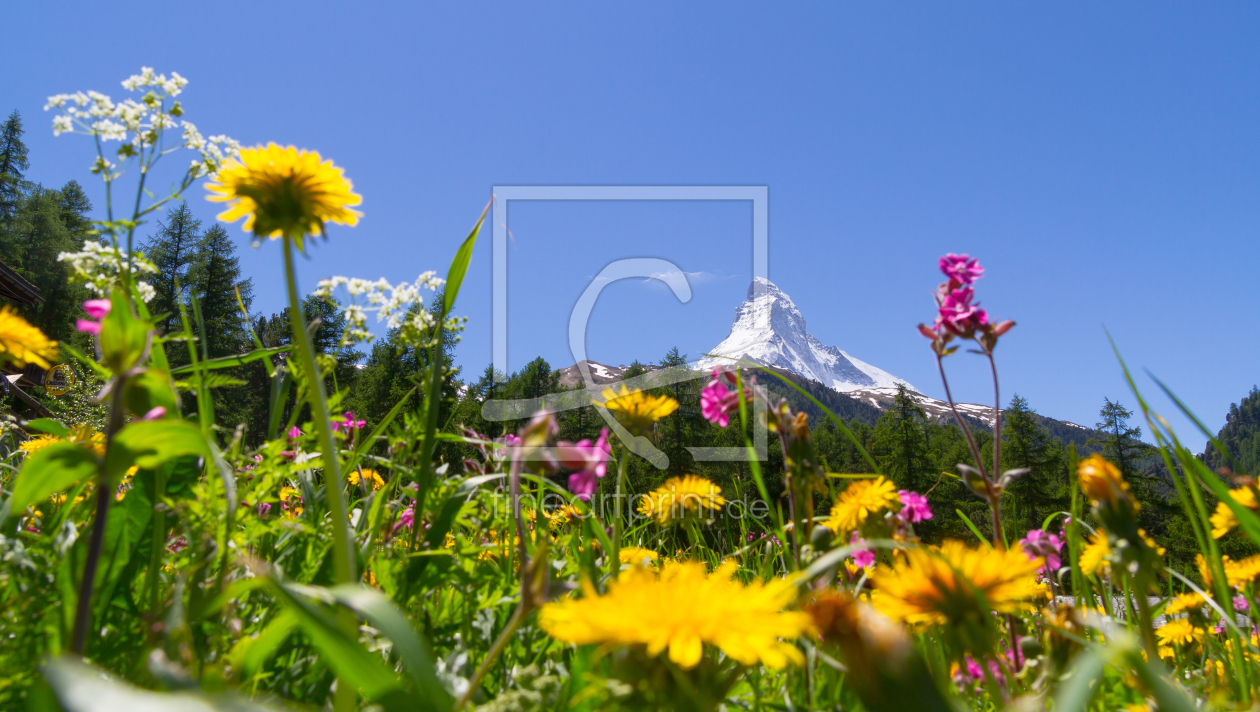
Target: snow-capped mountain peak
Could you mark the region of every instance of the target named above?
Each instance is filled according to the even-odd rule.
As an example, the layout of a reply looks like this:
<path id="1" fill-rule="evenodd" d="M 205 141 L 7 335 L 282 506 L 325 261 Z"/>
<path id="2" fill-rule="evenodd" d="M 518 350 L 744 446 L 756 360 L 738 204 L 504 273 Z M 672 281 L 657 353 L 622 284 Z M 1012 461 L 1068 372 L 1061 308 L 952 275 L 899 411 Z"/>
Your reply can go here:
<path id="1" fill-rule="evenodd" d="M 737 309 L 729 336 L 711 351 L 714 356 L 702 358 L 695 367 L 709 370 L 720 363 L 730 364 L 736 358 L 788 370 L 842 392 L 868 388 L 896 387 L 899 383 L 914 391 L 912 384 L 853 357 L 837 347 L 825 345 L 807 331 L 805 318 L 789 296 L 767 279 L 757 277 L 750 285 L 747 298 Z"/>

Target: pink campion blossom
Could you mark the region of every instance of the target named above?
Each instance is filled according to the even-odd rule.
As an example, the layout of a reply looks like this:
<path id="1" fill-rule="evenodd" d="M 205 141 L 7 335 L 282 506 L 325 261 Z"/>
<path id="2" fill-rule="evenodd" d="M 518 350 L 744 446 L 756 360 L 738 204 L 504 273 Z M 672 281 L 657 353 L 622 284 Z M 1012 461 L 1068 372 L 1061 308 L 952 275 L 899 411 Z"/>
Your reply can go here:
<path id="1" fill-rule="evenodd" d="M 939 267 L 946 276 L 963 284 L 971 285 L 984 274 L 984 268 L 979 265 L 977 258 L 971 258 L 965 253 L 961 255 L 950 253 L 939 259 Z"/>
<path id="2" fill-rule="evenodd" d="M 1232 599 L 1233 606 L 1235 611 L 1244 613 L 1249 610 L 1249 604 L 1247 600 L 1243 595 L 1239 594 Z"/>
<path id="3" fill-rule="evenodd" d="M 731 412 L 737 409 L 739 402 L 738 391 L 730 391 L 720 380 L 713 380 L 701 391 L 701 404 L 702 414 L 705 419 L 724 428 L 728 426 Z"/>
<path id="4" fill-rule="evenodd" d="M 165 407 L 161 406 L 156 406 L 149 410 L 142 418 L 142 420 L 147 421 L 159 420 L 165 416 L 167 412 Z"/>
<path id="5" fill-rule="evenodd" d="M 558 442 L 554 450 L 555 456 L 563 468 L 578 470 L 569 476 L 568 485 L 570 490 L 582 500 L 588 500 L 598 487 L 598 480 L 605 476 L 611 450 L 608 440 L 608 431 L 605 427 L 594 444 L 588 439 L 581 440 L 576 443 Z"/>
<path id="6" fill-rule="evenodd" d="M 302 436 L 302 432 L 297 426 L 293 426 L 288 430 L 287 435 L 290 439 L 295 439 Z"/>
<path id="7" fill-rule="evenodd" d="M 348 433 L 361 429 L 367 422 L 363 420 L 356 420 L 354 414 L 347 410 L 343 415 L 344 421 L 333 421 L 332 425 L 334 432 L 339 432 L 344 431 Z"/>
<path id="8" fill-rule="evenodd" d="M 409 529 L 414 525 L 414 505 L 401 512 L 390 534 L 391 538 L 396 535 L 399 530 L 404 528 Z"/>
<path id="9" fill-rule="evenodd" d="M 101 325 L 100 321 L 108 314 L 112 306 L 110 301 L 106 299 L 94 299 L 85 301 L 82 305 L 83 310 L 91 319 L 82 319 L 76 320 L 76 329 L 82 332 L 98 335 L 100 333 Z"/>
<path id="10" fill-rule="evenodd" d="M 986 311 L 973 302 L 975 295 L 971 287 L 964 286 L 951 290 L 940 303 L 936 323 L 937 329 L 943 328 L 957 336 L 968 338 L 978 329 L 988 325 L 988 316 Z"/>
<path id="11" fill-rule="evenodd" d="M 107 299 L 94 299 L 83 302 L 82 308 L 88 316 L 99 321 L 109 314 L 113 304 Z"/>
<path id="12" fill-rule="evenodd" d="M 1029 531 L 1025 538 L 1018 541 L 1031 561 L 1037 558 L 1044 558 L 1047 573 L 1051 575 L 1060 568 L 1061 562 L 1060 552 L 1062 547 L 1062 542 L 1058 535 L 1038 529 Z"/>
<path id="13" fill-rule="evenodd" d="M 869 549 L 861 549 L 851 554 L 850 558 L 856 566 L 864 569 L 875 564 L 875 554 L 873 550 Z M 853 532 L 850 544 L 865 544 L 865 539 L 861 538 L 857 532 Z"/>
<path id="14" fill-rule="evenodd" d="M 258 516 L 265 518 L 269 515 L 272 505 L 266 502 L 258 504 L 256 508 L 256 512 Z"/>
<path id="15" fill-rule="evenodd" d="M 907 490 L 899 490 L 899 497 L 902 504 L 902 508 L 897 516 L 903 522 L 908 524 L 915 523 L 934 518 L 926 496 Z"/>
<path id="16" fill-rule="evenodd" d="M 736 375 L 734 371 L 727 368 L 726 366 L 718 365 L 712 370 L 711 375 L 712 381 L 719 382 L 723 380 L 728 382 L 732 385 L 736 385 Z"/>

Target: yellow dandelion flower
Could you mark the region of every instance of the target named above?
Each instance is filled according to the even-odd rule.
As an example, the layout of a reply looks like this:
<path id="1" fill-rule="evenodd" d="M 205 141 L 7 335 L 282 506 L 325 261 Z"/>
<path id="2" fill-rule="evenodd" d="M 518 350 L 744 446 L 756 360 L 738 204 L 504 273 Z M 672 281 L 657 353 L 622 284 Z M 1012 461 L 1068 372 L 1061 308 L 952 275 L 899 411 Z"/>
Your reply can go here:
<path id="1" fill-rule="evenodd" d="M 668 396 L 654 396 L 637 389 L 631 392 L 623 383 L 618 392 L 609 387 L 602 392 L 602 397 L 606 400 L 603 404 L 625 428 L 635 435 L 646 435 L 657 421 L 673 413 L 679 406 L 678 401 Z"/>
<path id="2" fill-rule="evenodd" d="M 1196 564 L 1201 576 L 1207 587 L 1211 587 L 1213 580 L 1212 573 L 1203 554 L 1199 553 L 1195 555 Z M 1227 570 L 1231 559 L 1227 556 L 1223 556 L 1222 560 Z"/>
<path id="3" fill-rule="evenodd" d="M 573 521 L 583 519 L 585 515 L 573 505 L 565 505 L 552 512 L 543 510 L 543 516 L 548 522 L 549 529 L 554 530 L 559 529 Z"/>
<path id="4" fill-rule="evenodd" d="M 373 490 L 380 490 L 386 485 L 385 481 L 377 471 L 367 468 L 362 468 L 362 480 L 370 483 Z M 347 475 L 350 486 L 360 486 L 360 472 L 356 469 Z"/>
<path id="5" fill-rule="evenodd" d="M 871 577 L 875 590 L 872 602 L 878 610 L 894 620 L 913 625 L 934 625 L 961 622 L 961 618 L 970 615 L 981 601 L 988 610 L 1007 613 L 1033 609 L 1030 600 L 1044 595 L 1045 585 L 1037 581 L 1037 572 L 1045 565 L 1041 558 L 1029 559 L 1021 549 L 996 550 L 985 543 L 973 549 L 958 541 L 949 540 L 939 547 L 910 549 L 892 567 L 882 564 L 877 566 Z"/>
<path id="6" fill-rule="evenodd" d="M 105 453 L 105 437 L 103 433 L 97 432 L 88 425 L 84 424 L 71 430 L 69 438 L 70 442 L 84 445 L 93 451 L 97 457 L 104 457 Z"/>
<path id="7" fill-rule="evenodd" d="M 1158 646 L 1157 652 L 1160 658 L 1169 661 L 1175 660 L 1175 651 L 1172 647 L 1166 646 Z"/>
<path id="8" fill-rule="evenodd" d="M 1204 597 L 1198 593 L 1184 593 L 1177 596 L 1165 606 L 1164 613 L 1167 617 L 1185 613 L 1199 613 L 1206 604 Z"/>
<path id="9" fill-rule="evenodd" d="M 292 519 L 301 515 L 303 511 L 301 494 L 295 488 L 286 486 L 281 488 L 279 495 L 279 499 L 281 504 L 283 517 Z"/>
<path id="10" fill-rule="evenodd" d="M 1220 539 L 1239 524 L 1234 513 L 1225 502 L 1218 502 L 1215 510 L 1210 519 L 1213 529 L 1212 534 L 1214 538 Z M 1254 491 L 1249 487 L 1242 487 L 1230 491 L 1230 497 L 1237 503 L 1250 509 L 1257 510 L 1257 503 Z"/>
<path id="11" fill-rule="evenodd" d="M 686 475 L 669 479 L 658 488 L 640 498 L 638 512 L 645 516 L 655 518 L 659 524 L 664 525 L 692 516 L 699 516 L 720 508 L 726 504 L 721 494 L 721 488 L 706 478 L 694 475 Z"/>
<path id="12" fill-rule="evenodd" d="M 619 551 L 619 559 L 622 564 L 641 564 L 648 562 L 655 564 L 659 561 L 659 554 L 652 550 L 635 546 L 622 547 Z"/>
<path id="13" fill-rule="evenodd" d="M 1223 563 L 1228 584 L 1232 587 L 1240 587 L 1251 583 L 1260 577 L 1260 555 L 1256 555 L 1234 562 L 1225 557 Z"/>
<path id="14" fill-rule="evenodd" d="M 27 322 L 11 306 L 4 306 L 0 311 L 0 357 L 21 366 L 30 363 L 48 369 L 58 358 L 57 342 L 49 339 L 36 327 Z"/>
<path id="15" fill-rule="evenodd" d="M 1081 572 L 1088 576 L 1108 571 L 1110 567 L 1108 559 L 1111 555 L 1111 549 L 1106 534 L 1100 530 L 1095 532 L 1080 554 L 1079 559 L 1079 564 Z"/>
<path id="16" fill-rule="evenodd" d="M 1117 467 L 1097 453 L 1095 453 L 1078 464 L 1078 477 L 1083 493 L 1093 502 L 1106 501 L 1110 502 L 1115 500 L 1128 490 L 1129 486 L 1123 479 L 1121 473 Z"/>
<path id="17" fill-rule="evenodd" d="M 19 448 L 29 456 L 42 449 L 48 446 L 61 441 L 61 438 L 48 434 L 44 434 L 20 444 Z"/>
<path id="18" fill-rule="evenodd" d="M 900 500 L 895 485 L 885 477 L 881 476 L 876 478 L 856 480 L 843 492 L 832 507 L 829 518 L 823 525 L 839 534 L 858 530 L 865 522 L 869 516 L 883 510 Z"/>
<path id="19" fill-rule="evenodd" d="M 578 645 L 643 646 L 650 657 L 668 650 L 669 659 L 684 669 L 692 669 L 701 661 L 704 644 L 714 645 L 729 657 L 747 666 L 759 663 L 778 670 L 788 663 L 802 664 L 804 658 L 798 649 L 786 641 L 812 631 L 810 616 L 802 612 L 782 610 L 796 598 L 795 583 L 785 579 L 743 584 L 734 578 L 738 566 L 729 560 L 709 575 L 701 562 L 666 562 L 659 574 L 642 566 L 633 566 L 608 586 L 608 592 L 600 597 L 588 583 L 582 599 L 567 598 L 545 605 L 540 612 L 539 625 L 554 638 Z"/>
<path id="20" fill-rule="evenodd" d="M 1161 645 L 1172 646 L 1178 646 L 1204 640 L 1204 632 L 1194 626 L 1186 619 L 1174 619 L 1169 621 L 1155 631 Z"/>
<path id="21" fill-rule="evenodd" d="M 354 226 L 362 214 L 347 207 L 361 204 L 362 198 L 353 192 L 351 183 L 330 160 L 323 160 L 318 152 L 299 150 L 292 146 L 282 147 L 270 142 L 266 147 L 242 148 L 240 160 L 228 159 L 215 177 L 216 183 L 208 183 L 209 200 L 229 203 L 228 209 L 216 217 L 229 223 L 245 216 L 243 228 L 261 238 L 277 238 L 287 235 L 299 240 L 306 235 L 320 234 L 326 221 Z"/>

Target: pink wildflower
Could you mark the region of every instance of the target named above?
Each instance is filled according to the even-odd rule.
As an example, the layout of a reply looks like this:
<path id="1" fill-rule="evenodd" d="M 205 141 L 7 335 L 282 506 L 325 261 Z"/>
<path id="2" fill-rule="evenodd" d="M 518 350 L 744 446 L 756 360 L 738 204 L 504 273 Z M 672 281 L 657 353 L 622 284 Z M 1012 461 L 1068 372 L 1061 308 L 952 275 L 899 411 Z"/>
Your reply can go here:
<path id="1" fill-rule="evenodd" d="M 568 482 L 569 489 L 581 499 L 588 500 L 598 487 L 598 480 L 604 477 L 611 450 L 608 440 L 608 432 L 606 428 L 601 430 L 600 436 L 593 445 L 588 438 L 575 443 L 560 442 L 556 445 L 555 454 L 559 462 L 564 468 L 578 470 L 570 475 Z"/>
<path id="2" fill-rule="evenodd" d="M 161 406 L 156 406 L 149 410 L 142 418 L 142 420 L 147 421 L 159 420 L 165 416 L 167 412 L 165 407 Z"/>
<path id="3" fill-rule="evenodd" d="M 340 432 L 344 429 L 348 434 L 361 429 L 367 422 L 363 420 L 356 420 L 354 414 L 347 410 L 343 415 L 344 421 L 333 421 L 332 425 L 334 432 Z"/>
<path id="4" fill-rule="evenodd" d="M 287 433 L 287 436 L 292 439 L 295 439 L 302 436 L 302 432 L 297 426 L 293 426 Z"/>
<path id="5" fill-rule="evenodd" d="M 1246 613 L 1249 609 L 1249 604 L 1247 600 L 1243 595 L 1239 594 L 1232 599 L 1233 606 L 1235 611 Z"/>
<path id="6" fill-rule="evenodd" d="M 917 523 L 934 517 L 926 497 L 916 492 L 905 490 L 899 490 L 899 497 L 903 506 L 897 516 L 904 524 Z"/>
<path id="7" fill-rule="evenodd" d="M 715 379 L 701 391 L 701 404 L 702 414 L 705 419 L 724 428 L 728 426 L 731 412 L 738 408 L 738 391 L 729 391 L 721 381 Z"/>
<path id="8" fill-rule="evenodd" d="M 867 568 L 875 563 L 875 554 L 873 550 L 869 549 L 861 549 L 854 552 L 850 557 L 854 564 L 863 569 Z M 856 531 L 852 533 L 851 544 L 865 544 L 865 539 L 861 538 Z"/>
<path id="9" fill-rule="evenodd" d="M 963 284 L 970 285 L 984 275 L 984 268 L 979 265 L 977 258 L 971 258 L 966 254 L 959 255 L 950 253 L 939 259 L 939 267 L 946 276 Z"/>
<path id="10" fill-rule="evenodd" d="M 1062 546 L 1062 540 L 1055 534 L 1038 529 L 1029 531 L 1025 537 L 1019 541 L 1029 559 L 1044 558 L 1047 573 L 1051 574 L 1059 569 L 1062 563 L 1060 553 Z"/>
<path id="11" fill-rule="evenodd" d="M 94 299 L 85 301 L 82 305 L 83 310 L 91 319 L 80 319 L 76 321 L 76 329 L 83 332 L 98 335 L 101 329 L 101 320 L 108 315 L 112 305 L 108 299 Z"/>
<path id="12" fill-rule="evenodd" d="M 405 528 L 410 529 L 414 524 L 414 505 L 404 510 L 399 516 L 391 532 L 391 537 L 395 536 L 399 530 Z"/>

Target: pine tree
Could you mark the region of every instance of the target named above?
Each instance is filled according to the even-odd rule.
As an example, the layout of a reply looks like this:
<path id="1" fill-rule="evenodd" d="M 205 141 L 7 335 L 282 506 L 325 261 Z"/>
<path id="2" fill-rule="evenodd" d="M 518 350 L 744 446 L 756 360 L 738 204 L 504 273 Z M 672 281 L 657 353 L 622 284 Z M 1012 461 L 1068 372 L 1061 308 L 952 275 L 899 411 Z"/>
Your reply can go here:
<path id="1" fill-rule="evenodd" d="M 25 316 L 51 338 L 75 343 L 78 336 L 73 323 L 81 314 L 80 306 L 88 294 L 82 286 L 70 283 L 70 267 L 57 259 L 61 252 L 80 250 L 86 235 L 87 213 L 91 206 L 75 183 L 66 193 L 36 186 L 23 198 L 9 235 L 11 241 L 7 246 L 6 262 L 37 288 L 43 301 L 37 306 L 26 311 Z"/>
<path id="2" fill-rule="evenodd" d="M 887 475 L 900 487 L 920 491 L 925 489 L 929 464 L 926 458 L 926 442 L 923 426 L 926 415 L 903 384 L 898 384 L 898 390 L 893 404 L 878 420 L 875 427 L 873 446 L 879 455 Z"/>
<path id="3" fill-rule="evenodd" d="M 25 190 L 25 171 L 29 169 L 28 149 L 22 140 L 24 132 L 20 115 L 15 109 L 0 128 L 0 223 L 9 223 L 14 219 Z"/>
<path id="4" fill-rule="evenodd" d="M 1221 454 L 1211 442 L 1205 446 L 1204 461 L 1214 470 L 1230 466 L 1236 473 L 1255 474 L 1260 471 L 1260 388 L 1253 386 L 1249 394 L 1238 403 L 1231 404 L 1225 425 L 1219 432 L 1217 439 L 1230 455 L 1232 462 Z"/>
<path id="5" fill-rule="evenodd" d="M 1125 478 L 1132 478 L 1137 472 L 1137 462 L 1151 447 L 1141 441 L 1141 429 L 1129 427 L 1128 422 L 1132 415 L 1131 411 L 1105 397 L 1104 405 L 1100 410 L 1101 419 L 1094 427 L 1107 435 L 1102 438 L 1089 439 L 1088 443 L 1102 445 L 1103 454 L 1117 466 Z"/>
<path id="6" fill-rule="evenodd" d="M 164 222 L 158 221 L 159 231 L 144 244 L 146 255 L 158 269 L 158 273 L 149 280 L 157 294 L 147 306 L 153 315 L 166 315 L 159 323 L 161 330 L 168 334 L 179 329 L 180 323 L 179 309 L 181 304 L 186 302 L 186 294 L 189 287 L 189 270 L 203 239 L 200 228 L 202 222 L 194 217 L 186 203 L 182 202 L 167 211 Z"/>
<path id="7" fill-rule="evenodd" d="M 247 310 L 253 301 L 252 279 L 242 280 L 239 259 L 236 255 L 236 245 L 222 225 L 216 223 L 204 232 L 196 244 L 196 252 L 188 271 L 189 287 L 197 297 L 200 314 L 205 331 L 205 352 L 212 358 L 235 354 L 248 350 L 250 341 L 236 297 L 237 288 Z"/>
<path id="8" fill-rule="evenodd" d="M 1037 421 L 1036 414 L 1025 399 L 1016 394 L 1003 412 L 1002 451 L 1004 469 L 1025 468 L 1030 471 L 1015 479 L 1006 488 L 1008 502 L 1003 505 L 1019 532 L 1039 527 L 1040 521 L 1060 504 L 1057 497 L 1064 483 L 1061 447 Z"/>

